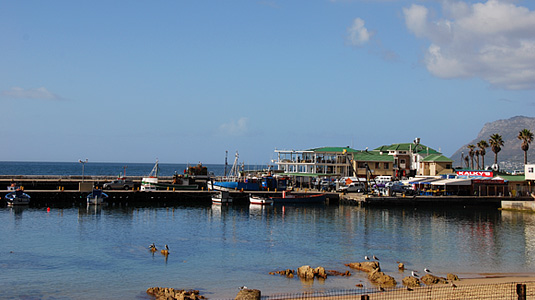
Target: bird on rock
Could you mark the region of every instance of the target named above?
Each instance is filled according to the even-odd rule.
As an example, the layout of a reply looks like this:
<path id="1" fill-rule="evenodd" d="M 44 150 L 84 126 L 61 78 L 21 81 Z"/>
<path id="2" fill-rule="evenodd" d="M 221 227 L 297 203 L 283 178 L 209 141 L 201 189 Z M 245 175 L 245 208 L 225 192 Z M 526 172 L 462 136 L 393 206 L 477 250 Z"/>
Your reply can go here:
<path id="1" fill-rule="evenodd" d="M 371 259 L 367 256 L 363 257 L 366 259 L 364 260 L 369 260 Z"/>
<path id="2" fill-rule="evenodd" d="M 424 271 L 427 273 L 431 273 L 431 272 L 428 268 L 424 268 Z"/>
<path id="3" fill-rule="evenodd" d="M 155 251 L 156 253 L 157 249 L 154 243 L 152 243 L 149 247 L 150 251 L 154 253 Z"/>
<path id="4" fill-rule="evenodd" d="M 418 277 L 418 274 L 414 271 L 411 272 L 411 273 L 413 277 Z"/>
<path id="5" fill-rule="evenodd" d="M 378 261 L 379 261 L 378 257 L 374 255 L 373 254 L 373 259 L 374 259 Z"/>

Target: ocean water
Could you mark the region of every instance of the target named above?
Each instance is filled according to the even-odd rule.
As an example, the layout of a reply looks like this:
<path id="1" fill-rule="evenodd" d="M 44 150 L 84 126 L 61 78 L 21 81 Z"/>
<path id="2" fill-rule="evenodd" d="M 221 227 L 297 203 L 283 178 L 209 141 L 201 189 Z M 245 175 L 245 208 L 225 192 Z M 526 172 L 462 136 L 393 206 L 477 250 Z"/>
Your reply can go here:
<path id="1" fill-rule="evenodd" d="M 110 176 L 121 175 L 125 172 L 127 176 L 144 176 L 149 175 L 155 163 L 110 163 L 88 162 L 84 164 L 77 162 L 10 162 L 0 161 L 0 175 L 52 175 L 69 176 L 74 175 L 78 176 L 82 175 L 82 170 L 86 176 L 97 175 Z M 159 163 L 160 172 L 159 176 L 171 176 L 176 172 L 180 174 L 189 166 L 195 166 L 195 164 L 179 164 Z M 217 176 L 222 176 L 225 172 L 225 164 L 204 164 L 209 172 Z M 268 167 L 264 165 L 245 165 L 244 170 L 261 170 Z M 226 169 L 228 174 L 232 165 L 228 165 Z"/>
<path id="2" fill-rule="evenodd" d="M 151 207 L 112 207 L 26 208 L 0 207 L 0 299 L 150 299 L 145 292 L 148 287 L 157 286 L 199 290 L 208 298 L 234 298 L 240 286 L 259 289 L 263 295 L 312 291 L 352 289 L 361 282 L 367 288 L 374 288 L 361 272 L 347 268 L 344 264 L 363 261 L 365 255 L 376 255 L 380 260 L 381 268 L 399 282 L 413 270 L 422 271 L 425 266 L 441 277 L 453 272 L 461 277 L 472 277 L 480 273 L 527 273 L 535 271 L 535 215 L 487 208 L 442 207 L 432 208 L 361 208 L 353 206 L 289 206 L 205 205 L 201 206 Z M 296 269 L 302 265 L 322 266 L 329 270 L 352 271 L 352 277 L 332 276 L 323 281 L 306 282 L 267 273 L 287 269 Z M 170 253 L 167 257 L 147 250 L 152 242 L 160 249 L 169 244 Z M 408 270 L 402 273 L 397 270 L 397 261 L 404 262 Z"/>

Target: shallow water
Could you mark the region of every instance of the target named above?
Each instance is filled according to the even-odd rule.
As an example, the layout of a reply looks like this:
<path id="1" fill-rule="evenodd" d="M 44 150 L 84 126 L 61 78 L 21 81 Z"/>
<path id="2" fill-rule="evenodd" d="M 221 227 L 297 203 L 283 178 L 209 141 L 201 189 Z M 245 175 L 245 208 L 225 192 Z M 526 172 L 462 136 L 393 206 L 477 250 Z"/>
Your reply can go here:
<path id="1" fill-rule="evenodd" d="M 427 267 L 440 277 L 450 272 L 463 276 L 484 272 L 532 272 L 535 268 L 535 215 L 477 208 L 395 209 L 361 208 L 350 206 L 276 206 L 272 207 L 211 205 L 162 208 L 125 207 L 121 208 L 86 207 L 62 209 L 0 208 L 0 298 L 55 299 L 148 299 L 145 292 L 148 287 L 158 286 L 200 290 L 208 298 L 235 298 L 239 286 L 260 289 L 264 295 L 315 290 L 352 289 L 358 282 L 370 287 L 365 275 L 351 269 L 352 277 L 330 277 L 324 281 L 304 282 L 267 273 L 273 271 L 298 268 L 303 265 L 318 266 L 343 272 L 349 269 L 343 264 L 363 260 L 365 255 L 379 257 L 383 271 L 395 277 L 399 282 L 413 270 L 422 270 Z M 154 242 L 160 250 L 167 243 L 171 251 L 167 258 L 159 253 L 150 253 L 147 246 Z M 404 273 L 398 273 L 396 260 L 404 262 L 408 270 Z"/>

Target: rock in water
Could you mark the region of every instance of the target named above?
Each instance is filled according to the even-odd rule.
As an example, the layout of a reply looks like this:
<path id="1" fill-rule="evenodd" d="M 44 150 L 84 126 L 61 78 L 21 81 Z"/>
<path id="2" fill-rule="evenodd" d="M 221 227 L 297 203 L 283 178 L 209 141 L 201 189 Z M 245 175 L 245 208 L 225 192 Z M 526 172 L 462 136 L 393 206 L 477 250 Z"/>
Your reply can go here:
<path id="1" fill-rule="evenodd" d="M 440 277 L 429 274 L 427 274 L 421 278 L 421 281 L 425 283 L 427 285 L 431 285 L 441 283 L 445 283 L 447 279 Z"/>
<path id="2" fill-rule="evenodd" d="M 158 300 L 180 299 L 181 300 L 194 300 L 205 299 L 205 297 L 200 295 L 198 290 L 189 290 L 189 291 L 170 288 L 156 287 L 152 287 L 147 289 L 147 294 L 154 296 Z"/>
<path id="3" fill-rule="evenodd" d="M 235 299 L 236 300 L 260 300 L 261 298 L 261 291 L 256 289 L 244 289 L 239 291 Z"/>
<path id="4" fill-rule="evenodd" d="M 297 274 L 300 278 L 309 279 L 313 279 L 314 277 L 314 273 L 313 269 L 309 266 L 302 266 L 297 269 Z"/>
<path id="5" fill-rule="evenodd" d="M 447 276 L 447 280 L 454 281 L 458 281 L 460 280 L 458 276 L 454 274 L 448 273 Z"/>
<path id="6" fill-rule="evenodd" d="M 386 274 L 378 270 L 374 270 L 376 271 L 372 271 L 368 276 L 368 279 L 372 282 L 381 286 L 396 286 L 397 282 L 396 281 L 393 277 Z"/>
<path id="7" fill-rule="evenodd" d="M 404 285 L 408 287 L 419 287 L 420 285 L 420 280 L 417 278 L 411 276 L 407 276 L 402 279 L 403 286 Z"/>
<path id="8" fill-rule="evenodd" d="M 364 262 L 358 263 L 360 262 L 345 264 L 345 265 L 351 268 L 370 273 L 376 270 L 381 271 L 379 262 L 375 261 L 371 261 L 369 262 Z"/>

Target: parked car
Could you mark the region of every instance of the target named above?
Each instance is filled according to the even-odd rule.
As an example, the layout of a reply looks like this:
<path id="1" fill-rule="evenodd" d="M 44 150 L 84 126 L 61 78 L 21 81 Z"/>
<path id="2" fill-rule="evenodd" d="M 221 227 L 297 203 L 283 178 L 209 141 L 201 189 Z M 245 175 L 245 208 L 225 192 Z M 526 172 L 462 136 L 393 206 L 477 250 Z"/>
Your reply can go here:
<path id="1" fill-rule="evenodd" d="M 364 183 L 360 182 L 353 182 L 348 185 L 342 186 L 338 188 L 338 191 L 341 192 L 363 192 L 365 188 L 365 187 Z"/>
<path id="2" fill-rule="evenodd" d="M 103 185 L 103 189 L 108 189 L 106 190 L 115 189 L 123 189 L 128 190 L 135 187 L 133 181 L 126 179 L 118 179 L 110 182 L 108 182 Z"/>

